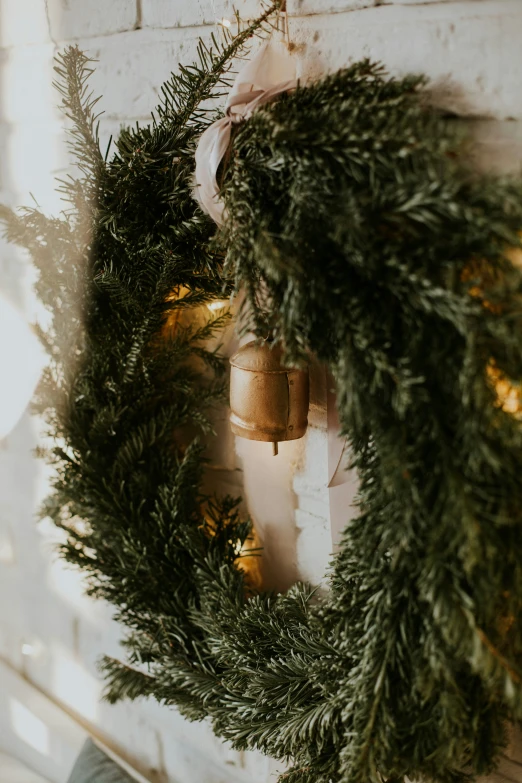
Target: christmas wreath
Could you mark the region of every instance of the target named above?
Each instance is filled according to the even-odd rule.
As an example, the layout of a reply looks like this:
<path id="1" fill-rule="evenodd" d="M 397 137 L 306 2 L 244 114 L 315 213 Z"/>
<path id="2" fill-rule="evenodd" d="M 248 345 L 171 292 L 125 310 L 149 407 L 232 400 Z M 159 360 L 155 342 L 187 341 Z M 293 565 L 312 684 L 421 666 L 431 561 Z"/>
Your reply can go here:
<path id="1" fill-rule="evenodd" d="M 379 66 L 364 61 L 261 106 L 233 129 L 231 146 L 219 174 L 227 218 L 219 232 L 193 198 L 194 153 L 199 136 L 220 114 L 207 101 L 224 94 L 231 60 L 255 32 L 261 34 L 273 10 L 224 44 L 199 45 L 199 62 L 170 77 L 151 125 L 122 130 L 111 155 L 100 152 L 95 103 L 88 87 L 91 62 L 74 46 L 59 57 L 56 69 L 79 174 L 61 184 L 69 208 L 56 220 L 35 209 L 2 214 L 9 239 L 27 248 L 39 270 L 38 294 L 51 311 L 51 325 L 42 336 L 52 359 L 36 401 L 49 422 L 57 479 L 44 513 L 68 533 L 62 556 L 88 573 L 91 594 L 111 602 L 126 630 L 127 661 L 104 659 L 109 701 L 150 695 L 197 721 L 209 717 L 216 733 L 240 749 L 255 748 L 290 763 L 283 777 L 288 783 L 373 782 L 423 777 L 455 782 L 492 770 L 506 741 L 506 724 L 522 717 L 522 443 L 518 385 L 522 377 L 522 275 L 516 265 L 522 216 L 521 182 L 475 174 L 455 121 L 431 108 L 422 78 L 389 79 Z M 297 364 L 310 353 L 329 366 L 336 383 L 340 419 L 360 481 L 357 517 L 346 526 L 326 596 L 301 583 L 282 595 L 256 590 L 245 567 L 251 523 L 242 517 L 235 498 L 206 496 L 202 489 L 205 440 L 212 435 L 209 411 L 225 398 L 224 362 L 205 342 L 225 324 L 226 312 L 201 322 L 193 315 L 200 306 L 240 289 L 246 293 L 243 327 L 282 344 L 288 362 Z"/>

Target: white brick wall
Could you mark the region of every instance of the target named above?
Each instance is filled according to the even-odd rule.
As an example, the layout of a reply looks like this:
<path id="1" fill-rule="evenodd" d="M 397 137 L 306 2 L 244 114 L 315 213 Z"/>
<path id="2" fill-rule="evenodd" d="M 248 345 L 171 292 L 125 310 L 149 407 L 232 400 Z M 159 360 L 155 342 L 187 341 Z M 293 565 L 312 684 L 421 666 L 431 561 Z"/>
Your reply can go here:
<path id="1" fill-rule="evenodd" d="M 111 35 L 139 27 L 139 4 L 128 0 L 112 0 L 108 3 L 104 0 L 90 0 L 83 2 L 76 0 L 47 0 L 46 4 L 51 37 L 55 41 L 61 43 L 70 39 L 85 38 L 101 35 Z"/>
<path id="2" fill-rule="evenodd" d="M 265 783 L 277 765 L 257 754 L 235 753 L 215 739 L 207 726 L 188 724 L 175 713 L 152 703 L 110 706 L 100 702 L 95 661 L 103 651 L 118 654 L 119 629 L 110 621 L 110 609 L 81 596 L 81 579 L 52 559 L 49 526 L 35 524 L 35 508 L 47 489 L 47 471 L 31 457 L 36 427 L 26 417 L 0 449 L 0 656 L 63 704 L 92 729 L 136 761 L 158 783 L 224 783 L 229 781 Z M 260 10 L 260 0 L 69 0 L 0 0 L 0 199 L 10 204 L 31 203 L 31 192 L 47 212 L 59 210 L 52 179 L 66 167 L 61 122 L 55 109 L 56 97 L 50 88 L 53 53 L 66 42 L 76 41 L 100 61 L 92 84 L 103 96 L 102 138 L 107 139 L 121 124 L 146 119 L 155 104 L 159 85 L 180 62 L 192 61 L 198 36 L 209 37 L 216 19 L 232 15 L 232 4 L 247 18 Z M 288 0 L 291 36 L 302 45 L 299 51 L 317 73 L 338 68 L 364 55 L 382 61 L 394 75 L 423 71 L 431 78 L 435 102 L 465 117 L 477 141 L 475 158 L 482 169 L 518 170 L 522 161 L 522 0 L 389 0 Z M 264 539 L 267 582 L 283 589 L 297 577 L 321 582 L 332 550 L 328 508 L 325 391 L 324 371 L 314 368 L 312 375 L 312 402 L 309 433 L 302 441 L 282 444 L 279 458 L 271 458 L 268 445 L 238 440 L 236 450 L 224 414 L 219 424 L 223 447 L 213 451 L 209 485 L 243 493 Z M 30 274 L 22 254 L 0 244 L 0 285 L 32 314 L 37 309 L 29 289 Z M 69 756 L 39 769 L 57 783 L 65 781 Z M 504 773 L 509 779 L 522 780 L 516 750 Z M 22 655 L 22 644 L 31 645 L 35 655 Z M 0 700 L 0 725 L 8 718 Z M 37 765 L 39 755 L 28 751 L 32 766 Z M 232 352 L 236 344 L 231 337 L 227 349 Z"/>

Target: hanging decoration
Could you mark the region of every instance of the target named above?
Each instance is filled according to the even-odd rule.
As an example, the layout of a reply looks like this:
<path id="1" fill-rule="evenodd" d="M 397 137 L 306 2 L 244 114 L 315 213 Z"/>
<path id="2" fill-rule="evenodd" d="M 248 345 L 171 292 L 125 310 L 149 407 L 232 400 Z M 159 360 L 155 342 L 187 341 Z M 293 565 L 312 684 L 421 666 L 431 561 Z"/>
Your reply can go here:
<path id="1" fill-rule="evenodd" d="M 40 343 L 21 313 L 0 293 L 0 366 L 2 380 L 0 384 L 0 442 L 14 428 L 30 402 L 45 364 L 45 354 Z"/>
<path id="2" fill-rule="evenodd" d="M 278 442 L 298 439 L 304 436 L 308 425 L 309 387 L 308 370 L 285 367 L 282 361 L 283 352 L 281 346 L 271 346 L 267 340 L 260 343 L 252 341 L 240 349 L 231 359 L 230 398 L 232 432 L 246 439 L 273 442 L 274 455 L 278 455 Z"/>
<path id="3" fill-rule="evenodd" d="M 195 156 L 196 196 L 205 212 L 219 225 L 224 222 L 224 205 L 220 197 L 220 187 L 218 181 L 218 172 L 230 146 L 233 127 L 246 120 L 260 107 L 297 87 L 295 61 L 289 52 L 286 41 L 270 39 L 239 73 L 228 96 L 225 107 L 225 116 L 212 123 L 202 135 L 199 141 Z"/>
<path id="4" fill-rule="evenodd" d="M 522 699 L 522 435 L 520 418 L 498 384 L 518 389 L 522 378 L 522 275 L 509 258 L 520 248 L 521 182 L 474 174 L 453 124 L 428 107 L 422 79 L 389 79 L 380 67 L 364 61 L 304 87 L 280 90 L 277 98 L 256 106 L 240 102 L 241 123 L 228 118 L 199 142 L 220 116 L 208 101 L 230 87 L 226 69 L 254 34 L 265 34 L 278 6 L 212 51 L 201 43 L 198 63 L 174 76 L 161 88 L 162 102 L 151 124 L 122 131 L 110 156 L 101 154 L 87 81 L 92 63 L 74 46 L 58 58 L 56 70 L 65 113 L 71 118 L 79 178 L 64 185 L 70 208 L 56 221 L 36 211 L 0 213 L 10 239 L 28 248 L 40 273 L 37 290 L 53 317 L 45 337 L 51 358 L 36 399 L 54 434 L 55 488 L 43 511 L 68 533 L 61 554 L 86 572 L 92 594 L 113 603 L 116 617 L 126 628 L 126 660 L 104 659 L 108 700 L 152 696 L 194 720 L 209 719 L 217 733 L 239 749 L 257 749 L 288 762 L 284 783 L 378 783 L 422 778 L 461 783 L 493 769 L 506 742 L 506 721 L 520 720 Z M 224 359 L 208 348 L 208 339 L 226 324 L 227 312 L 203 308 L 242 289 L 246 298 L 241 324 L 259 343 L 269 335 L 284 368 L 303 367 L 310 355 L 329 367 L 335 383 L 341 431 L 360 479 L 356 515 L 346 525 L 325 595 L 301 583 L 283 595 L 264 594 L 249 577 L 251 524 L 231 497 L 210 497 L 202 490 L 205 440 L 213 437 L 210 410 L 228 399 Z M 206 201 L 223 221 L 219 230 L 192 197 L 203 143 L 213 152 Z"/>

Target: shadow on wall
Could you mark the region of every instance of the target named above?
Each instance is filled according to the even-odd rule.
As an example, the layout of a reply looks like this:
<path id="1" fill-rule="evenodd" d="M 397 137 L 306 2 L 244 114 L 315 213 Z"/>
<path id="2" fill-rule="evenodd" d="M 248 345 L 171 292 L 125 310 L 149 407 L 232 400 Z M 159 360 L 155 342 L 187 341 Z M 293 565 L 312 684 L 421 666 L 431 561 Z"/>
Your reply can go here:
<path id="1" fill-rule="evenodd" d="M 89 621 L 93 613 L 91 603 L 81 597 L 78 579 L 54 560 L 51 550 L 56 537 L 45 525 L 37 525 L 37 508 L 48 491 L 50 470 L 32 454 L 38 440 L 41 423 L 26 413 L 11 432 L 0 441 L 0 657 L 20 673 L 52 692 L 87 720 L 96 721 L 100 687 L 96 680 L 75 658 L 78 640 L 75 636 L 80 612 Z M 37 3 L 26 0 L 0 0 L 0 201 L 10 206 L 34 203 L 30 191 L 37 193 L 44 212 L 57 212 L 61 207 L 55 188 L 55 177 L 64 167 L 63 133 L 61 119 L 55 107 L 56 96 L 52 88 L 54 46 L 50 40 L 44 2 Z M 0 750 L 15 754 L 53 781 L 63 781 L 86 734 L 79 729 L 76 734 L 69 729 L 61 745 L 56 744 L 56 714 L 48 723 L 35 709 L 34 694 L 3 664 L 0 669 Z M 0 245 L 0 291 L 24 314 L 28 321 L 45 323 L 46 315 L 32 292 L 34 274 L 24 253 L 2 241 Z M 19 360 L 28 362 L 27 352 L 22 350 L 21 333 L 13 332 L 7 338 L 19 348 Z M 1 377 L 2 384 L 14 379 Z"/>
<path id="2" fill-rule="evenodd" d="M 32 454 L 35 446 L 43 441 L 40 422 L 26 414 L 0 445 L 0 751 L 15 756 L 53 783 L 65 781 L 88 730 L 127 759 L 122 747 L 128 748 L 153 783 L 165 783 L 169 778 L 166 768 L 186 783 L 221 783 L 226 770 L 228 779 L 267 780 L 266 759 L 231 751 L 213 738 L 210 727 L 187 724 L 178 714 L 149 703 L 110 706 L 100 701 L 101 689 L 94 664 L 102 652 L 118 656 L 122 630 L 111 621 L 111 608 L 83 596 L 83 576 L 61 564 L 54 553 L 61 534 L 47 521 L 37 523 L 37 509 L 48 492 L 52 471 Z M 62 120 L 56 109 L 57 95 L 52 89 L 54 45 L 50 39 L 44 0 L 0 0 L 0 202 L 10 206 L 33 203 L 33 191 L 44 213 L 58 214 L 62 207 L 55 190 L 55 178 L 67 169 Z M 46 316 L 32 293 L 33 273 L 25 255 L 16 248 L 0 242 L 0 291 L 16 304 L 29 321 L 45 324 Z M 48 694 L 56 704 L 50 703 L 28 683 Z M 62 3 L 53 3 L 55 16 Z"/>

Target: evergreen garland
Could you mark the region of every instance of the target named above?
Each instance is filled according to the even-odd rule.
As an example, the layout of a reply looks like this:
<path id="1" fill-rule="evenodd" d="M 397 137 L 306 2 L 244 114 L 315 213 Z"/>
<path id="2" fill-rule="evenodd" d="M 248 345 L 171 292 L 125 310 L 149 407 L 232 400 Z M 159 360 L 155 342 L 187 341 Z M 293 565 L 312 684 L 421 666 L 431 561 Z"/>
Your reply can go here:
<path id="1" fill-rule="evenodd" d="M 522 585 L 522 438 L 519 417 L 509 406 L 522 375 L 522 273 L 510 262 L 522 224 L 521 183 L 477 176 L 466 167 L 463 145 L 447 119 L 428 109 L 422 79 L 389 80 L 375 64 L 362 62 L 262 108 L 236 129 L 222 184 L 229 219 L 219 234 L 192 198 L 194 148 L 201 133 L 217 115 L 207 102 L 223 93 L 231 60 L 252 35 L 262 32 L 273 8 L 225 46 L 199 47 L 200 62 L 175 74 L 163 87 L 161 106 L 150 125 L 123 130 L 111 156 L 100 153 L 94 100 L 89 92 L 90 61 L 74 46 L 58 58 L 57 72 L 79 174 L 61 184 L 70 208 L 57 220 L 34 210 L 1 213 L 9 239 L 27 248 L 39 270 L 38 293 L 53 315 L 45 340 L 52 359 L 37 399 L 53 437 L 57 479 L 44 513 L 68 533 L 62 556 L 88 573 L 91 594 L 109 600 L 126 629 L 127 662 L 105 659 L 109 701 L 150 695 L 195 720 L 210 716 L 215 732 L 239 749 L 255 748 L 291 763 L 287 783 L 377 783 L 423 777 L 454 783 L 492 770 L 505 743 L 505 722 L 521 718 L 522 630 L 519 622 Z M 202 494 L 204 440 L 211 435 L 210 408 L 224 400 L 223 360 L 204 343 L 223 326 L 226 314 L 199 326 L 192 309 L 241 287 L 248 294 L 243 326 L 282 341 L 290 361 L 300 362 L 309 351 L 330 366 L 336 380 L 340 416 L 361 481 L 358 517 L 348 524 L 332 567 L 331 592 L 322 598 L 302 584 L 281 595 L 254 592 L 240 564 L 251 524 L 239 516 L 236 499 Z"/>

